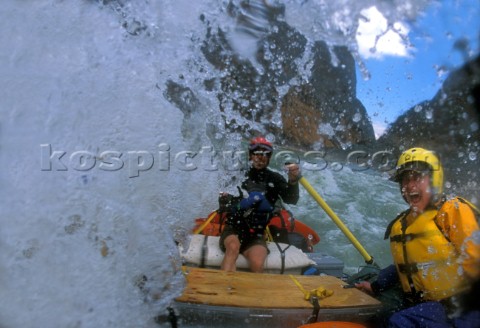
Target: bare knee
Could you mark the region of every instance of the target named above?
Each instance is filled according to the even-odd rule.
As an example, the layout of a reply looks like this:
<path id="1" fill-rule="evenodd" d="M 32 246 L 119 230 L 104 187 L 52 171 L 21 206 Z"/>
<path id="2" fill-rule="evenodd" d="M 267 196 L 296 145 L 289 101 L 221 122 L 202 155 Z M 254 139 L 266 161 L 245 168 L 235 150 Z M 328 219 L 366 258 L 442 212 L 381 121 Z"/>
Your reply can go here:
<path id="1" fill-rule="evenodd" d="M 236 235 L 231 235 L 226 237 L 224 242 L 225 250 L 225 254 L 221 264 L 221 269 L 228 271 L 236 271 L 236 261 L 239 255 L 240 245 L 240 241 Z"/>
<path id="2" fill-rule="evenodd" d="M 262 273 L 264 269 L 264 260 L 262 260 L 254 259 L 249 262 L 250 264 L 250 270 L 253 272 L 258 273 Z"/>
<path id="3" fill-rule="evenodd" d="M 235 255 L 234 254 L 238 255 L 240 250 L 240 242 L 237 236 L 235 235 L 230 235 L 225 239 L 224 244 L 225 248 L 225 252 L 231 255 Z"/>
<path id="4" fill-rule="evenodd" d="M 258 273 L 262 273 L 264 269 L 264 265 L 266 257 L 267 257 L 268 253 L 266 248 L 260 245 L 255 245 L 248 249 L 244 254 L 247 259 L 249 263 L 250 271 Z"/>

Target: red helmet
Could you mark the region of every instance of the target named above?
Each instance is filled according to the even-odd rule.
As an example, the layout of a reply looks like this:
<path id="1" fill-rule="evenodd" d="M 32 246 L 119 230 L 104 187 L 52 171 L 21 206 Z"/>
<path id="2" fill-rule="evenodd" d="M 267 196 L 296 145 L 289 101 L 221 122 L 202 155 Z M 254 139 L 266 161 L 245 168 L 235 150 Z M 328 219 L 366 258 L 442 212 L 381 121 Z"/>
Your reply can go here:
<path id="1" fill-rule="evenodd" d="M 254 137 L 250 142 L 249 147 L 249 151 L 252 151 L 258 149 L 264 149 L 271 152 L 273 151 L 273 145 L 268 140 L 263 137 Z"/>

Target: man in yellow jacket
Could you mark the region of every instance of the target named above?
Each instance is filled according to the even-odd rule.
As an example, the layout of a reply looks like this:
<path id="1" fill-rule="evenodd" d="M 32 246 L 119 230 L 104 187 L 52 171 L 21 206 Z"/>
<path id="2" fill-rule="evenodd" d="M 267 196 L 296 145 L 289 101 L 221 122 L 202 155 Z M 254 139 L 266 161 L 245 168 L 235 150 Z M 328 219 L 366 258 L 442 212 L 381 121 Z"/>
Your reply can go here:
<path id="1" fill-rule="evenodd" d="M 390 223 L 385 235 L 385 239 L 389 238 L 394 265 L 381 270 L 376 281 L 372 283 L 365 282 L 357 283 L 356 287 L 376 295 L 400 282 L 404 298 L 402 308 L 388 319 L 387 327 L 480 327 L 480 311 L 463 311 L 458 306 L 460 297 L 469 290 L 472 282 L 480 278 L 480 233 L 478 223 L 473 211 L 474 206 L 458 196 L 447 200 L 443 194 L 443 169 L 438 157 L 432 152 L 419 147 L 406 150 L 399 158 L 393 180 L 399 182 L 402 196 L 409 205 L 409 209 L 402 213 Z"/>

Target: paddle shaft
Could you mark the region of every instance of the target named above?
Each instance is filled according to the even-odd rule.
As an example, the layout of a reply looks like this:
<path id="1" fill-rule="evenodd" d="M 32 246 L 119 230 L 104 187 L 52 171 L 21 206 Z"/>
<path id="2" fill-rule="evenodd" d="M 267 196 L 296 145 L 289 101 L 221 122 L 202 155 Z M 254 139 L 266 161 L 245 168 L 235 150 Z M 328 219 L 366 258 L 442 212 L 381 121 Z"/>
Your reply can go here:
<path id="1" fill-rule="evenodd" d="M 194 234 L 198 234 L 203 231 L 204 228 L 210 223 L 217 213 L 217 211 L 213 211 L 211 214 L 203 224 L 197 229 L 192 233 Z"/>
<path id="2" fill-rule="evenodd" d="M 370 264 L 373 263 L 373 259 L 363 247 L 347 227 L 343 223 L 340 219 L 323 199 L 318 193 L 303 176 L 299 179 L 299 183 L 304 187 L 320 206 L 329 216 L 351 242 L 364 258 L 366 263 Z"/>

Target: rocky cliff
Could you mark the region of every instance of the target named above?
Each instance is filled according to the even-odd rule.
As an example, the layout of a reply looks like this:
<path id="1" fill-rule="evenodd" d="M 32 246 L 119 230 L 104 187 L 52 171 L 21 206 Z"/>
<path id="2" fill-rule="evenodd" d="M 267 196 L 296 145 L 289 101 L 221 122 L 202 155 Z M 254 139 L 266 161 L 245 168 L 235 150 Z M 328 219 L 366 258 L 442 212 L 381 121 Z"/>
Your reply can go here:
<path id="1" fill-rule="evenodd" d="M 438 153 L 446 168 L 446 179 L 455 184 L 476 184 L 480 176 L 479 165 L 480 135 L 480 56 L 451 73 L 444 83 L 441 89 L 433 99 L 416 105 L 402 115 L 391 125 L 386 133 L 378 140 L 377 147 L 390 149 L 397 155 L 403 150 L 414 146 L 418 146 L 434 150 Z"/>
<path id="2" fill-rule="evenodd" d="M 200 17 L 206 31 L 199 50 L 207 65 L 202 64 L 197 68 L 200 75 L 204 72 L 204 79 L 198 83 L 185 78 L 189 70 L 170 80 L 164 89 L 164 96 L 184 113 L 183 133 L 186 139 L 193 138 L 192 134 L 201 117 L 205 117 L 207 135 L 213 144 L 221 147 L 225 135 L 234 132 L 245 139 L 257 134 L 273 135 L 275 144 L 310 150 L 324 149 L 334 156 L 344 156 L 345 150 L 362 149 L 369 151 L 388 150 L 393 153 L 392 158 L 397 158 L 402 151 L 416 145 L 435 150 L 445 163 L 447 180 L 454 184 L 474 183 L 480 175 L 478 163 L 480 136 L 477 92 L 480 78 L 479 57 L 449 75 L 442 88 L 434 98 L 414 106 L 396 120 L 379 140 L 375 140 L 373 128 L 363 105 L 356 97 L 355 61 L 347 48 L 330 46 L 321 41 L 313 42 L 287 24 L 283 18 L 284 8 L 280 5 L 275 7 L 264 2 L 251 0 L 236 6 L 230 3 L 227 12 L 235 23 L 234 32 L 225 30 L 209 21 L 207 17 Z M 249 38 L 251 56 L 240 55 L 234 37 Z M 205 98 L 216 100 L 205 102 Z"/>
<path id="3" fill-rule="evenodd" d="M 228 13 L 236 22 L 236 35 L 254 40 L 253 58 L 242 56 L 234 49 L 231 34 L 217 27 L 212 27 L 207 18 L 201 17 L 207 31 L 201 47 L 201 54 L 215 70 L 214 77 L 205 77 L 202 91 L 179 78 L 170 80 L 164 93 L 165 97 L 183 111 L 186 121 L 202 107 L 201 94 L 206 91 L 218 99 L 218 108 L 209 108 L 221 118 L 220 123 L 226 133 L 237 132 L 245 138 L 258 134 L 272 134 L 275 138 L 275 143 L 297 148 L 347 148 L 353 145 L 371 143 L 375 141 L 373 128 L 364 107 L 356 97 L 356 80 L 354 59 L 346 47 L 330 47 L 324 42 L 313 43 L 283 20 L 284 9 L 281 5 L 274 7 L 262 1 L 241 2 L 239 8 L 230 3 Z M 206 129 L 214 144 L 219 127 L 217 122 Z M 188 122 L 183 122 L 185 135 L 189 133 Z"/>

